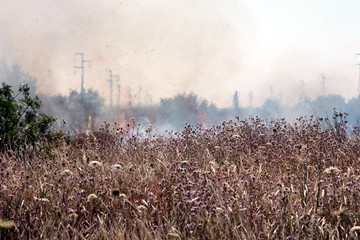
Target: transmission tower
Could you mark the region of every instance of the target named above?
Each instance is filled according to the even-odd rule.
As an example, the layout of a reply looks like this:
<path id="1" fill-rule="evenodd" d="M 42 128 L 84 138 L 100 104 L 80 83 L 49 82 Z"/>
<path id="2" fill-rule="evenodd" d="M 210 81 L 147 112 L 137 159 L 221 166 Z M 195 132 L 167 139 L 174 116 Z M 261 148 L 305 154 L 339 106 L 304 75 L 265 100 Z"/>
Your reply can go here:
<path id="1" fill-rule="evenodd" d="M 273 100 L 274 98 L 274 93 L 273 88 L 274 87 L 270 86 L 270 99 Z"/>
<path id="2" fill-rule="evenodd" d="M 109 78 L 106 80 L 109 82 L 110 92 L 110 106 L 112 109 L 113 105 L 113 90 L 114 82 L 118 82 L 119 80 L 119 76 L 117 75 L 113 75 L 112 70 L 108 69 L 105 70 L 108 71 L 109 75 Z"/>
<path id="3" fill-rule="evenodd" d="M 138 105 L 140 105 L 141 101 L 141 94 L 142 90 L 141 86 L 138 86 Z"/>
<path id="4" fill-rule="evenodd" d="M 152 105 L 153 103 L 152 96 L 147 92 L 146 91 L 146 95 L 145 99 L 147 100 L 145 100 L 148 105 Z"/>
<path id="5" fill-rule="evenodd" d="M 253 108 L 253 92 L 254 91 L 250 90 L 249 95 L 249 107 L 252 108 Z"/>
<path id="6" fill-rule="evenodd" d="M 300 87 L 300 102 L 304 102 L 305 100 L 305 84 L 304 80 L 301 80 Z"/>
<path id="7" fill-rule="evenodd" d="M 321 87 L 322 95 L 325 95 L 326 93 L 326 81 L 327 79 L 325 75 L 323 74 L 320 75 L 321 79 Z"/>
<path id="8" fill-rule="evenodd" d="M 117 104 L 117 107 L 121 106 L 120 105 L 120 92 L 121 86 L 119 82 L 120 82 L 120 78 L 118 74 L 114 75 L 114 76 L 116 84 L 117 82 L 116 88 L 117 86 L 117 102 L 116 100 Z"/>
<path id="9" fill-rule="evenodd" d="M 131 109 L 132 105 L 132 98 L 131 87 L 128 87 L 127 91 L 128 89 L 128 105 Z"/>
<path id="10" fill-rule="evenodd" d="M 359 67 L 359 76 L 358 83 L 357 92 L 359 96 L 360 94 L 360 62 L 355 65 Z M 360 60 L 360 53 L 358 53 L 354 55 L 356 56 L 354 57 L 358 57 Z"/>
<path id="11" fill-rule="evenodd" d="M 113 77 L 112 70 L 108 69 L 105 70 L 109 73 L 109 78 L 106 80 L 109 82 L 110 92 L 110 106 L 112 109 L 113 105 L 113 101 L 112 97 L 113 89 Z"/>
<path id="12" fill-rule="evenodd" d="M 81 94 L 84 94 L 85 90 L 84 85 L 84 77 L 85 63 L 89 63 L 88 64 L 89 69 L 91 66 L 91 61 L 89 60 L 85 60 L 84 57 L 84 53 L 80 52 L 78 52 L 74 54 L 74 56 L 75 62 L 77 57 L 80 57 L 80 66 L 74 66 L 75 71 L 76 73 L 76 69 L 81 69 Z"/>

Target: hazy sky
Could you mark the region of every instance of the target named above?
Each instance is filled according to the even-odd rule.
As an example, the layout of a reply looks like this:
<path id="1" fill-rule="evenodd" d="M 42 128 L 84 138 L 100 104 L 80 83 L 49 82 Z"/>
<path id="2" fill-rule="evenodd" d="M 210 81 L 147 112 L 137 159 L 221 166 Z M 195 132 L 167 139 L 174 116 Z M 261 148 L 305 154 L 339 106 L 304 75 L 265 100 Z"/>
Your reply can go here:
<path id="1" fill-rule="evenodd" d="M 254 102 L 257 106 L 266 98 L 270 96 L 270 86 L 272 86 L 274 98 L 281 95 L 284 102 L 293 103 L 299 98 L 301 80 L 305 81 L 305 93 L 312 98 L 321 93 L 321 73 L 326 77 L 325 93 L 341 94 L 347 98 L 357 95 L 358 69 L 355 65 L 360 60 L 355 58 L 355 53 L 360 52 L 360 1 L 356 0 L 181 0 L 174 1 L 160 0 L 0 0 L 0 57 L 5 58 L 8 63 L 20 63 L 26 71 L 38 78 L 40 92 L 52 94 L 67 94 L 70 88 L 80 90 L 80 71 L 74 75 L 74 66 L 80 63 L 74 60 L 74 52 L 85 52 L 85 58 L 91 60 L 91 69 L 87 68 L 85 74 L 85 88 L 92 87 L 99 90 L 108 101 L 109 93 L 106 69 L 111 69 L 120 75 L 122 91 L 121 100 L 125 102 L 128 87 L 132 88 L 134 94 L 138 93 L 138 86 L 142 87 L 142 100 L 145 100 L 145 93 L 152 95 L 155 101 L 162 97 L 170 97 L 177 93 L 193 92 L 220 106 L 231 105 L 233 91 L 238 90 L 240 94 L 240 104 L 244 106 L 249 103 L 248 94 L 251 89 L 254 94 Z"/>

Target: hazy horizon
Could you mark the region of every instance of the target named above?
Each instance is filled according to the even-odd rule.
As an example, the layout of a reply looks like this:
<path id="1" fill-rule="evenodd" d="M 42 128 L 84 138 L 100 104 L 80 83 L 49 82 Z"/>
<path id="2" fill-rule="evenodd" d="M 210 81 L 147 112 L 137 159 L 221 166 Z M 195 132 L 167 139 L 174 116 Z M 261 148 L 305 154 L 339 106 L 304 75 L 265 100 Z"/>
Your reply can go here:
<path id="1" fill-rule="evenodd" d="M 69 89 L 80 90 L 80 70 L 74 75 L 74 66 L 80 63 L 74 60 L 74 52 L 85 52 L 85 58 L 91 60 L 91 68 L 85 69 L 85 88 L 91 87 L 98 90 L 105 99 L 109 100 L 108 74 L 104 69 L 112 69 L 114 73 L 119 74 L 122 88 L 121 101 L 126 102 L 128 86 L 136 95 L 139 85 L 142 89 L 141 97 L 144 102 L 146 93 L 153 96 L 154 101 L 180 93 L 194 93 L 219 106 L 229 106 L 232 101 L 232 95 L 236 89 L 240 94 L 240 106 L 247 106 L 249 102 L 248 94 L 251 90 L 254 94 L 253 105 L 259 105 L 271 95 L 270 86 L 273 90 L 273 97 L 277 98 L 281 95 L 284 102 L 290 104 L 296 102 L 300 95 L 300 82 L 305 81 L 305 95 L 314 98 L 322 93 L 322 75 L 326 76 L 325 93 L 332 94 L 340 94 L 347 99 L 357 95 L 359 69 L 354 65 L 360 61 L 354 55 L 360 52 L 360 32 L 356 26 L 360 19 L 360 2 L 353 0 L 344 2 L 337 0 L 304 1 L 266 0 L 234 0 L 218 1 L 182 0 L 174 2 L 164 0 L 144 1 L 121 1 L 110 0 L 103 2 L 93 0 L 79 1 L 13 0 L 0 3 L 0 57 L 6 60 L 8 64 L 21 64 L 25 72 L 37 77 L 39 93 L 54 94 L 67 94 Z"/>

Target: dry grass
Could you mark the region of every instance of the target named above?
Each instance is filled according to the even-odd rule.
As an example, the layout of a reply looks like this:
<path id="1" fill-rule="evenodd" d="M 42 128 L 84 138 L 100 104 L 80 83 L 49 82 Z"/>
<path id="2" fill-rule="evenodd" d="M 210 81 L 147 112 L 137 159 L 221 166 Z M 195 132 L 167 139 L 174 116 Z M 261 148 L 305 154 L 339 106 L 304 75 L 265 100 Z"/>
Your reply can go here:
<path id="1" fill-rule="evenodd" d="M 323 121 L 302 118 L 295 124 L 289 124 L 283 120 L 268 123 L 256 118 L 243 121 L 230 121 L 206 130 L 200 126 L 186 126 L 182 132 L 168 133 L 164 136 L 154 136 L 140 137 L 129 129 L 122 140 L 115 141 L 116 130 L 107 125 L 95 132 L 76 134 L 70 143 L 61 140 L 48 149 L 46 143 L 30 150 L 31 154 L 23 156 L 10 152 L 1 154 L 0 175 L 1 184 L 0 195 L 0 220 L 15 223 L 14 227 L 8 229 L 0 228 L 0 239 L 356 239 L 359 235 L 357 228 L 360 224 L 360 139 L 347 137 L 336 127 L 323 126 Z M 31 161 L 23 159 L 31 155 Z"/>

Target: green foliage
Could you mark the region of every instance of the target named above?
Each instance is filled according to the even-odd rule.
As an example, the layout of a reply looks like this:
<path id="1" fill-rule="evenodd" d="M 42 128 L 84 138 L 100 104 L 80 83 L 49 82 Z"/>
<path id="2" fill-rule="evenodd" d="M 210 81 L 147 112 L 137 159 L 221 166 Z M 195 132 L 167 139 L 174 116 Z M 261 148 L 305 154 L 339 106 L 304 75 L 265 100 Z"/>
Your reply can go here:
<path id="1" fill-rule="evenodd" d="M 20 86 L 16 95 L 15 96 L 11 86 L 5 83 L 3 83 L 0 89 L 0 150 L 4 150 L 6 145 L 10 150 L 26 144 L 33 144 L 41 138 L 49 129 L 54 119 L 53 117 L 44 114 L 40 114 L 39 111 L 41 105 L 41 101 L 37 96 L 33 97 L 30 94 L 30 88 L 26 84 Z"/>

